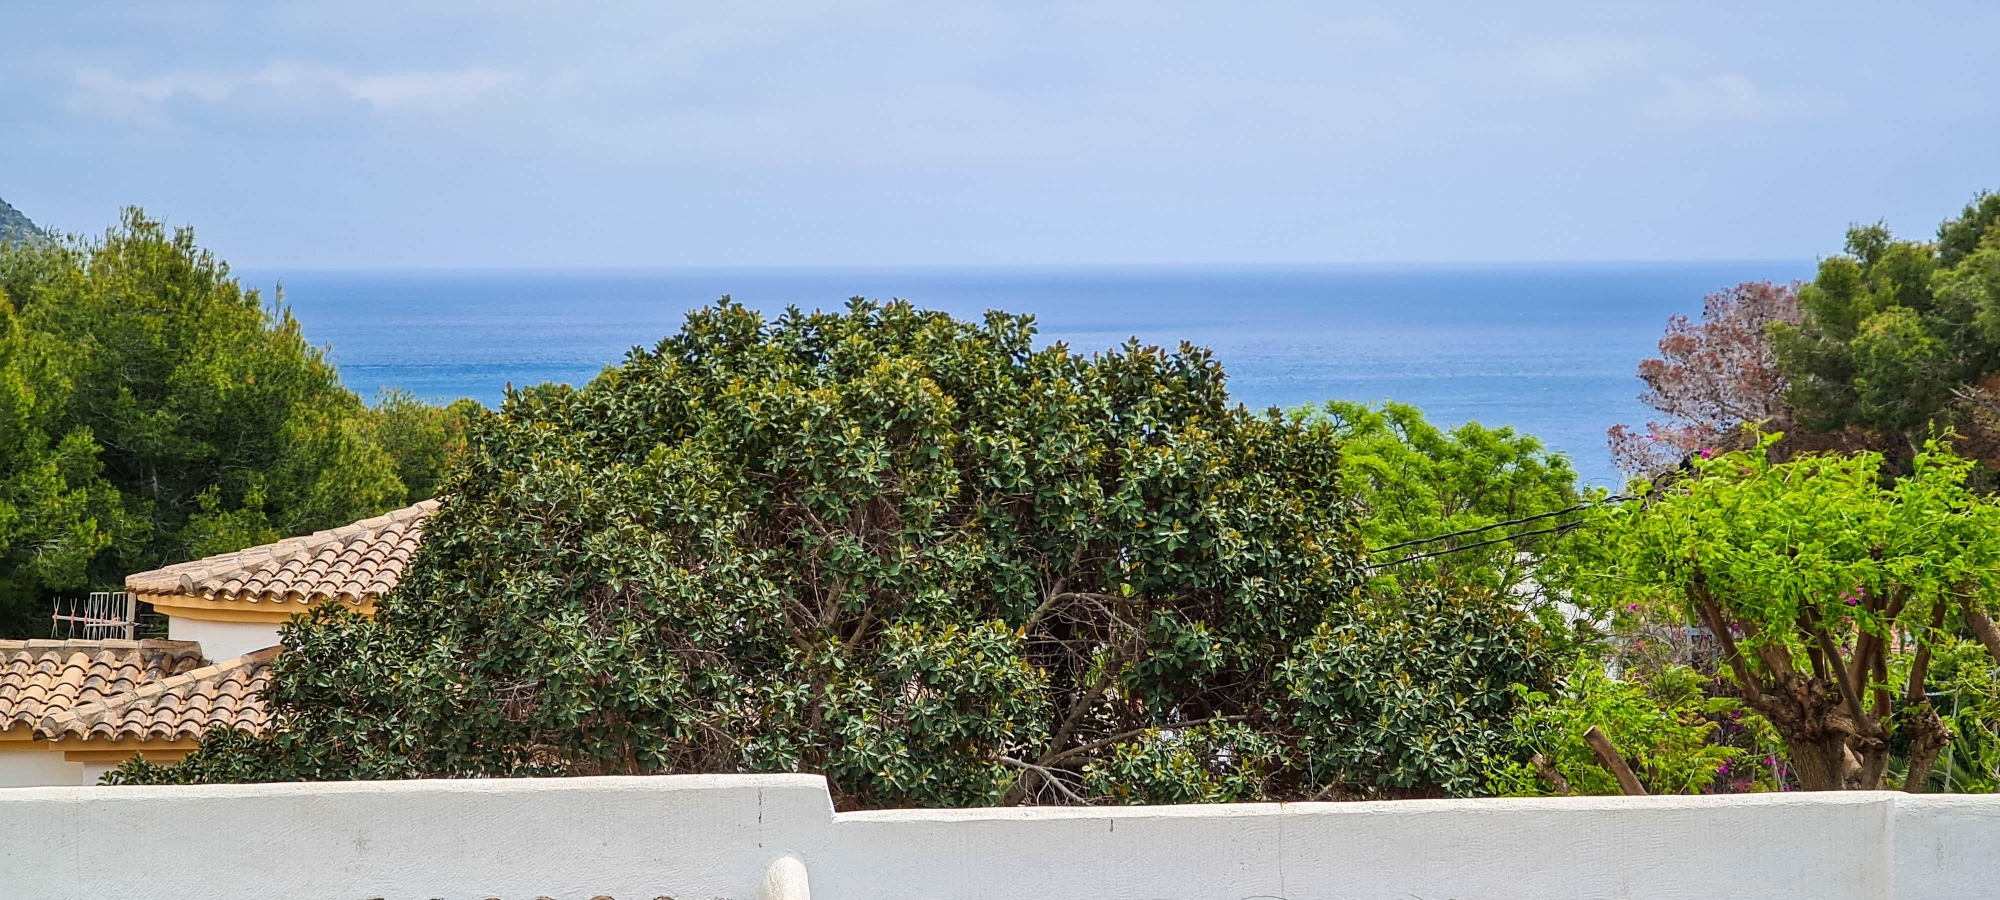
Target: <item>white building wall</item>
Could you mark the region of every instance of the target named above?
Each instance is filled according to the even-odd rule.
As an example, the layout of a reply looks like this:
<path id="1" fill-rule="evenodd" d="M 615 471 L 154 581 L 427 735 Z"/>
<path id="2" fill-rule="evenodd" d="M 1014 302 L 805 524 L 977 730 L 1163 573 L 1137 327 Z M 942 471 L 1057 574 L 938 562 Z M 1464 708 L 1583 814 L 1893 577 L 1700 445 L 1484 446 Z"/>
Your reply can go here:
<path id="1" fill-rule="evenodd" d="M 0 750 L 0 788 L 9 788 L 95 784 L 95 779 L 85 781 L 85 764 L 67 761 L 61 751 L 25 749 Z"/>
<path id="2" fill-rule="evenodd" d="M 0 875 L 7 895 L 201 899 L 287 897 L 758 898 L 774 860 L 792 856 L 804 864 L 813 900 L 1161 900 L 1183 898 L 1554 900 L 1712 900 L 1717 897 L 1885 900 L 1990 896 L 2000 874 L 2000 797 L 1919 797 L 1890 793 L 998 810 L 833 812 L 822 781 L 814 776 L 683 776 L 668 777 L 135 788 L 43 788 L 0 793 Z M 118 848 L 117 866 L 70 866 L 84 845 Z"/>
<path id="3" fill-rule="evenodd" d="M 202 645 L 203 654 L 210 660 L 216 663 L 280 644 L 278 623 L 222 622 L 194 619 L 169 615 L 168 638 L 174 640 L 197 641 Z"/>

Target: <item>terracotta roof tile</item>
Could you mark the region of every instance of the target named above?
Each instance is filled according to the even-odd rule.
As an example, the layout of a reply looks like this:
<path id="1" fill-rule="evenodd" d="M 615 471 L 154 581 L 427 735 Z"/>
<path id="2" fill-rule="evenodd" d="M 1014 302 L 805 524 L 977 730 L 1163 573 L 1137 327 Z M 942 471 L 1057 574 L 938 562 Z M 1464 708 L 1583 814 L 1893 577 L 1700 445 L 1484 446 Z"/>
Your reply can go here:
<path id="1" fill-rule="evenodd" d="M 138 690 L 145 685 L 197 669 L 205 664 L 199 644 L 187 641 L 55 640 L 0 641 L 0 730 L 5 730 L 17 722 L 37 722 L 47 717 Z"/>
<path id="2" fill-rule="evenodd" d="M 47 740 L 102 738 L 116 739 L 169 740 L 199 737 L 218 724 L 261 733 L 270 719 L 261 693 L 269 683 L 271 663 L 282 648 L 272 647 L 239 658 L 195 669 L 138 687 L 134 690 L 44 717 L 35 728 L 36 738 Z"/>
<path id="3" fill-rule="evenodd" d="M 439 503 L 432 500 L 327 531 L 127 576 L 126 590 L 146 594 L 181 594 L 222 601 L 314 604 L 332 598 L 361 606 L 394 589 L 420 544 L 423 522 Z"/>

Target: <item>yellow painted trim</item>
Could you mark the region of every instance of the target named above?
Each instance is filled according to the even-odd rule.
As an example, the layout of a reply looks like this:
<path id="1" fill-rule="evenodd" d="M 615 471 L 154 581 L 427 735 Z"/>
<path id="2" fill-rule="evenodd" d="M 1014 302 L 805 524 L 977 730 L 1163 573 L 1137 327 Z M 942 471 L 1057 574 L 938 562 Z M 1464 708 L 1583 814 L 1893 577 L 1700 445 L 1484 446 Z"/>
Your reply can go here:
<path id="1" fill-rule="evenodd" d="M 86 763 L 101 762 L 112 762 L 121 763 L 141 753 L 145 754 L 149 761 L 158 762 L 167 762 L 176 761 L 187 755 L 193 749 L 162 745 L 158 747 L 139 746 L 123 750 L 100 750 L 64 751 L 65 761 Z"/>
<path id="2" fill-rule="evenodd" d="M 31 741 L 35 740 L 32 724 L 27 722 L 19 722 L 15 726 L 0 731 L 0 744 Z"/>
<path id="3" fill-rule="evenodd" d="M 50 740 L 34 739 L 31 735 L 24 739 L 11 738 L 0 743 L 0 752 L 19 751 L 62 752 L 72 761 L 101 761 L 114 758 L 121 759 L 139 752 L 146 752 L 152 759 L 154 754 L 172 754 L 176 759 L 199 746 L 198 739 L 184 738 L 169 740 L 145 740 L 131 737 L 115 740 L 101 736 L 81 739 L 69 738 Z"/>
<path id="4" fill-rule="evenodd" d="M 67 751 L 112 751 L 134 749 L 194 749 L 200 741 L 194 738 L 179 738 L 168 740 L 158 740 L 127 736 L 115 739 L 99 735 L 86 738 L 62 738 L 57 740 L 58 748 Z"/>
<path id="5" fill-rule="evenodd" d="M 307 604 L 287 601 L 281 602 L 250 602 L 230 600 L 210 600 L 197 596 L 182 594 L 138 594 L 135 599 L 153 605 L 156 610 L 167 616 L 202 621 L 279 624 L 288 620 L 292 615 L 303 614 L 312 607 Z M 373 616 L 374 604 L 370 602 L 353 607 L 363 614 Z"/>

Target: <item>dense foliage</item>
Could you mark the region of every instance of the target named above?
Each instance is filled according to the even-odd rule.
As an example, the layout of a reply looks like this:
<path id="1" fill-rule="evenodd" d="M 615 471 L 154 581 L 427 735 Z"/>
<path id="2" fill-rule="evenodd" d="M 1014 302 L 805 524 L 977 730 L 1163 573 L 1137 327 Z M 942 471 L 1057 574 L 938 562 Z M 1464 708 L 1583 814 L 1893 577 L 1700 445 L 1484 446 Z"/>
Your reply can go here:
<path id="1" fill-rule="evenodd" d="M 1618 782 L 1590 749 L 1583 736 L 1592 727 L 1599 728 L 1627 760 L 1649 793 L 1707 793 L 1747 751 L 1719 740 L 1723 719 L 1742 720 L 1741 703 L 1731 698 L 1711 696 L 1701 674 L 1685 666 L 1669 665 L 1621 680 L 1611 678 L 1598 658 L 1579 656 L 1557 691 L 1527 693 L 1512 730 L 1536 762 L 1516 760 L 1491 774 L 1496 792 L 1515 795 L 1543 795 L 1567 790 L 1585 794 L 1619 794 Z M 1738 765 L 1738 769 L 1755 773 L 1755 768 Z M 1555 777 L 1538 770 L 1545 764 Z"/>
<path id="2" fill-rule="evenodd" d="M 1950 425 L 1970 439 L 1960 449 L 1982 459 L 2000 460 L 2000 440 L 1990 426 L 1995 402 L 1984 383 L 2000 372 L 2000 194 L 1981 194 L 1956 218 L 1943 223 L 1934 242 L 1898 240 L 1881 224 L 1850 229 L 1844 253 L 1823 260 L 1816 278 L 1799 290 L 1803 319 L 1798 325 L 1777 324 L 1771 330 L 1779 361 L 1791 379 L 1787 397 L 1804 426 L 1823 433 L 1854 427 L 1878 435 L 1876 443 L 1899 472 L 1934 431 Z"/>
<path id="3" fill-rule="evenodd" d="M 684 329 L 579 389 L 548 385 L 511 395 L 499 415 L 477 419 L 410 575 L 371 621 L 328 609 L 288 630 L 270 695 L 280 728 L 268 740 L 221 734 L 176 767 L 130 766 L 117 777 L 132 781 L 813 770 L 827 775 L 842 806 L 1161 801 L 1471 793 L 1516 704 L 1513 684 L 1543 685 L 1549 672 L 1540 625 L 1478 590 L 1416 591 L 1365 603 L 1354 507 L 1343 486 L 1336 427 L 1229 404 L 1221 370 L 1203 350 L 1138 346 L 1084 358 L 1060 344 L 1036 351 L 1030 319 L 994 313 L 977 325 L 908 306 L 855 301 L 845 313 L 788 313 L 772 321 L 730 302 L 691 314 Z"/>
<path id="4" fill-rule="evenodd" d="M 1524 697 L 1551 682 L 1557 633 L 1484 590 L 1447 590 L 1426 586 L 1412 589 L 1391 602 L 1380 600 L 1334 613 L 1280 673 L 1297 704 L 1302 746 L 1312 764 L 1334 774 L 1333 785 L 1360 797 L 1432 786 L 1449 795 L 1466 796 L 1485 792 L 1486 770 L 1514 752 L 1510 717 L 1519 714 Z"/>
<path id="5" fill-rule="evenodd" d="M 0 244 L 0 543 L 0 635 L 40 636 L 52 593 L 117 587 L 132 572 L 342 524 L 426 497 L 443 466 L 435 458 L 444 426 L 402 397 L 376 416 L 338 382 L 335 371 L 305 339 L 289 313 L 242 289 L 222 263 L 196 246 L 191 230 L 173 231 L 133 210 L 99 242 Z"/>

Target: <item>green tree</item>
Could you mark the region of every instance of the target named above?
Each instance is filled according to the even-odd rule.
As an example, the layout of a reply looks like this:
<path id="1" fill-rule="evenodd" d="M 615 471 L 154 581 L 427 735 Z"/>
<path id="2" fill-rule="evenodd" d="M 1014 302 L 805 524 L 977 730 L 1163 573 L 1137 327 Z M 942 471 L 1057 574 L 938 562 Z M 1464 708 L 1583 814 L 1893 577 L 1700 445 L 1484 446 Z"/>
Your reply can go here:
<path id="1" fill-rule="evenodd" d="M 282 306 L 266 306 L 256 291 L 243 290 L 223 263 L 197 246 L 191 229 L 174 231 L 133 209 L 99 241 L 37 242 L 0 248 L 0 289 L 6 299 L 4 346 L 0 346 L 0 479 L 0 539 L 7 555 L 0 573 L 0 629 L 26 635 L 52 592 L 116 586 L 127 573 L 353 521 L 406 503 L 411 492 L 399 477 L 399 462 L 368 412 Z M 394 407 L 377 417 L 393 423 L 409 417 Z"/>
<path id="2" fill-rule="evenodd" d="M 406 390 L 392 389 L 383 392 L 369 412 L 374 439 L 395 463 L 397 475 L 411 501 L 435 497 L 445 480 L 450 465 L 464 450 L 467 431 L 473 419 L 487 410 L 475 401 L 463 398 L 444 406 L 425 403 Z"/>
<path id="3" fill-rule="evenodd" d="M 1377 407 L 1332 400 L 1304 416 L 1331 424 L 1342 443 L 1342 486 L 1362 506 L 1361 534 L 1368 548 L 1402 547 L 1377 554 L 1376 563 L 1441 551 L 1453 552 L 1397 566 L 1385 576 L 1418 583 L 1446 581 L 1478 586 L 1504 595 L 1521 587 L 1555 537 L 1546 533 L 1510 541 L 1511 534 L 1547 529 L 1576 521 L 1556 515 L 1527 524 L 1497 528 L 1439 542 L 1415 544 L 1409 542 L 1557 512 L 1604 494 L 1580 492 L 1574 468 L 1566 455 L 1547 451 L 1535 436 L 1469 422 L 1446 431 L 1428 422 L 1415 406 L 1390 402 Z"/>
<path id="4" fill-rule="evenodd" d="M 1922 789 L 1951 734 L 1930 700 L 1930 664 L 1938 647 L 1950 641 L 1952 621 L 1990 634 L 1990 605 L 2000 590 L 2000 503 L 1966 488 L 1971 464 L 1934 442 L 1912 460 L 1910 474 L 1885 485 L 1880 454 L 1805 454 L 1785 463 L 1771 463 L 1762 446 L 1701 462 L 1693 476 L 1677 480 L 1649 504 L 1622 509 L 1606 530 L 1607 586 L 1660 607 L 1677 607 L 1712 633 L 1746 705 L 1764 718 L 1784 740 L 1800 783 L 1805 789 L 1875 789 L 1884 782 L 1894 752 L 1907 754 L 1906 787 Z"/>
<path id="5" fill-rule="evenodd" d="M 128 766 L 120 781 L 771 771 L 824 772 L 842 807 L 1314 797 L 1331 788 L 1429 794 L 1477 789 L 1457 773 L 1479 770 L 1483 739 L 1460 737 L 1511 717 L 1511 682 L 1536 679 L 1536 624 L 1498 608 L 1442 607 L 1380 646 L 1361 618 L 1359 540 L 1339 469 L 1339 433 L 1331 426 L 1230 404 L 1220 367 L 1198 347 L 1169 352 L 1136 344 L 1085 358 L 1060 344 L 1035 350 L 1031 319 L 991 312 L 979 325 L 896 303 L 766 319 L 729 301 L 691 314 L 683 330 L 578 389 L 547 385 L 512 394 L 497 415 L 477 417 L 410 574 L 371 621 L 330 609 L 289 629 L 270 693 L 277 729 L 264 740 L 221 734 L 175 767 Z M 1414 727 L 1370 737 L 1390 765 L 1363 758 L 1337 730 L 1395 705 L 1406 694 L 1425 697 Z"/>
<path id="6" fill-rule="evenodd" d="M 90 585 L 91 561 L 135 535 L 138 523 L 128 514 L 116 489 L 104 479 L 97 445 L 89 427 L 63 421 L 62 413 L 74 388 L 61 366 L 65 347 L 24 325 L 0 293 L 0 572 L 0 633 L 28 634 L 44 609 L 39 604 L 47 590 L 82 590 Z"/>
<path id="7" fill-rule="evenodd" d="M 1956 218 L 1941 224 L 1936 242 L 1897 240 L 1883 224 L 1850 228 L 1845 253 L 1822 261 L 1817 277 L 1798 291 L 1804 321 L 1771 325 L 1771 336 L 1780 366 L 1791 379 L 1787 397 L 1802 425 L 1824 434 L 1854 427 L 1872 432 L 1899 472 L 1935 428 L 1950 426 L 1979 438 L 1974 444 L 1983 448 L 1994 441 L 1991 409 L 1996 404 L 1985 381 L 2000 372 L 2000 208 L 2000 195 L 1981 194 Z"/>

